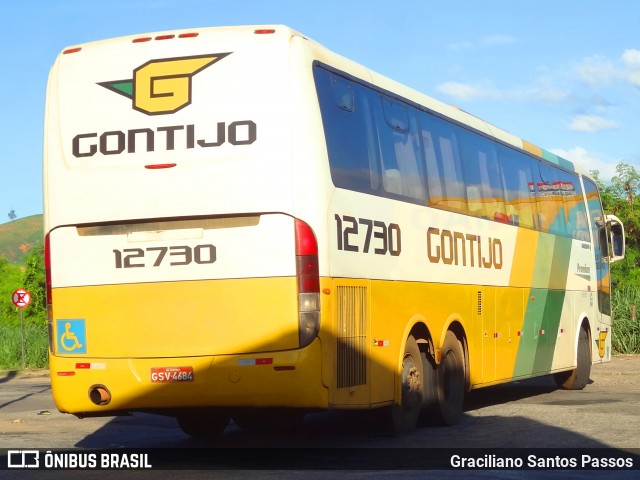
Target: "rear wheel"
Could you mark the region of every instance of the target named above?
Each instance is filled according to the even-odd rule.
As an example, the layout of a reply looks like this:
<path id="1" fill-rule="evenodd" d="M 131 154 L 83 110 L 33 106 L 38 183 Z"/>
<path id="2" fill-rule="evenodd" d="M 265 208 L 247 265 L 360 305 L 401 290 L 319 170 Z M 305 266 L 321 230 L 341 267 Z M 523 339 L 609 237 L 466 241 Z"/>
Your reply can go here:
<path id="1" fill-rule="evenodd" d="M 462 418 L 465 386 L 465 363 L 463 347 L 460 341 L 452 331 L 447 331 L 441 352 L 441 360 L 436 369 L 437 382 L 436 403 L 435 407 L 436 413 L 435 417 L 437 423 L 448 425 L 455 425 Z"/>
<path id="2" fill-rule="evenodd" d="M 423 396 L 422 409 L 418 419 L 418 426 L 428 426 L 436 424 L 439 417 L 438 398 L 437 367 L 432 355 L 422 350 L 421 355 L 423 374 Z"/>
<path id="3" fill-rule="evenodd" d="M 227 426 L 230 418 L 229 415 L 224 412 L 208 409 L 196 409 L 176 415 L 176 419 L 181 429 L 187 434 L 197 439 L 210 440 L 217 438 L 223 433 Z"/>
<path id="4" fill-rule="evenodd" d="M 423 398 L 423 385 L 422 383 L 423 373 L 421 354 L 414 336 L 409 336 L 405 346 L 405 350 L 402 362 L 401 386 L 401 401 L 400 405 L 395 405 L 391 407 L 390 411 L 393 434 L 401 434 L 409 432 L 415 428 L 422 408 Z"/>
<path id="5" fill-rule="evenodd" d="M 571 390 L 579 390 L 584 389 L 587 384 L 589 379 L 592 361 L 592 357 L 588 332 L 586 328 L 581 327 L 578 340 L 577 361 L 577 365 L 575 369 L 568 371 L 554 374 L 554 379 L 557 385 L 564 389 Z"/>

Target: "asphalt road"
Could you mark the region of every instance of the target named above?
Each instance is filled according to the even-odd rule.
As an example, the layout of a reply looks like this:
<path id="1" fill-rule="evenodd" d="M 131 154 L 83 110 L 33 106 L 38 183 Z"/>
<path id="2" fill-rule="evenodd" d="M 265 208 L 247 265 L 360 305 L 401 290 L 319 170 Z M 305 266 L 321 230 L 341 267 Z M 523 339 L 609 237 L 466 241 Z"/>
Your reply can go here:
<path id="1" fill-rule="evenodd" d="M 640 356 L 617 356 L 611 363 L 592 366 L 591 383 L 582 391 L 566 391 L 557 389 L 551 378 L 545 377 L 473 391 L 467 397 L 464 417 L 456 427 L 424 428 L 402 437 L 389 436 L 381 431 L 376 415 L 353 412 L 322 412 L 308 415 L 301 428 L 289 433 L 267 434 L 248 433 L 231 423 L 220 440 L 213 444 L 202 443 L 184 435 L 172 418 L 146 414 L 109 418 L 93 418 L 81 419 L 57 411 L 52 400 L 47 371 L 16 375 L 10 372 L 0 372 L 0 448 L 23 449 L 54 449 L 185 448 L 254 448 L 273 447 L 282 449 L 305 448 L 307 452 L 328 448 L 357 448 L 366 463 L 367 451 L 401 449 L 395 451 L 430 451 L 434 448 L 547 448 L 560 452 L 570 449 L 602 448 L 617 452 L 640 448 Z M 637 469 L 634 476 L 625 477 L 632 472 L 609 472 L 605 476 L 610 479 L 614 473 L 625 478 L 637 478 L 640 473 Z M 265 472 L 258 478 L 281 478 L 276 469 Z M 496 475 L 483 477 L 483 472 L 473 471 L 474 478 L 490 478 Z M 564 471 L 559 478 L 573 478 L 570 472 Z M 286 450 L 295 456 L 297 450 Z M 502 478 L 524 478 L 518 475 Z"/>

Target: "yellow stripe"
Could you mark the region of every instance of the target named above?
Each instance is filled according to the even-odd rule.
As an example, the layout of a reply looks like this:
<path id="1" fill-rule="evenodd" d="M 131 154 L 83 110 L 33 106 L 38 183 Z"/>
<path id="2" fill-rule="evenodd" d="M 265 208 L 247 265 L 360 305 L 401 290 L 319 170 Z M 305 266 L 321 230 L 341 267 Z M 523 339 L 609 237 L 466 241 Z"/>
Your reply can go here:
<path id="1" fill-rule="evenodd" d="M 509 285 L 513 287 L 523 287 L 530 286 L 532 281 L 534 271 L 538 242 L 539 233 L 529 229 L 518 229 L 515 251 L 513 258 L 518 260 L 513 262 Z"/>
<path id="2" fill-rule="evenodd" d="M 524 140 L 523 141 L 523 147 L 525 151 L 532 153 L 537 156 L 539 157 L 543 157 L 543 153 L 541 148 L 531 143 Z"/>

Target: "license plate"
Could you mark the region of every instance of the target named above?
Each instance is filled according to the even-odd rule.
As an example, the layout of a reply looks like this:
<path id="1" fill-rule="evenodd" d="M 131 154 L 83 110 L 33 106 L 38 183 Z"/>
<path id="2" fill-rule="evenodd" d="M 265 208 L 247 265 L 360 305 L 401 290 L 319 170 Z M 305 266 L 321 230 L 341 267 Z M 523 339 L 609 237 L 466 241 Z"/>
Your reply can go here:
<path id="1" fill-rule="evenodd" d="M 151 368 L 151 381 L 156 383 L 173 382 L 192 382 L 194 379 L 193 367 L 161 367 Z"/>

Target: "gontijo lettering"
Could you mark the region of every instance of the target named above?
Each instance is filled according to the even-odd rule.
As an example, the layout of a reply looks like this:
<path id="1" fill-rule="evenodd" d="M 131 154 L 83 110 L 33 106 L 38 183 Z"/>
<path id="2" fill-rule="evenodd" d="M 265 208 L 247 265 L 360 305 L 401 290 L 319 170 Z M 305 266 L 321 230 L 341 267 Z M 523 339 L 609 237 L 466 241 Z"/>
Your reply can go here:
<path id="1" fill-rule="evenodd" d="M 257 137 L 257 128 L 256 123 L 250 120 L 229 122 L 217 122 L 217 126 L 204 129 L 203 134 L 197 133 L 194 124 L 184 125 L 161 126 L 154 129 L 148 128 L 139 128 L 123 131 L 117 130 L 79 134 L 74 137 L 72 143 L 72 153 L 76 158 L 91 157 L 99 152 L 103 155 L 118 155 L 124 153 L 150 152 L 158 150 L 171 151 L 177 149 L 186 149 L 214 147 L 218 147 L 226 143 L 233 145 L 248 145 L 254 143 Z"/>
<path id="2" fill-rule="evenodd" d="M 500 239 L 488 237 L 484 239 L 479 235 L 458 232 L 430 227 L 427 232 L 427 247 L 428 257 L 431 263 L 443 263 L 447 265 L 458 265 L 467 266 L 467 262 L 470 267 L 502 269 L 503 259 L 502 244 Z"/>

